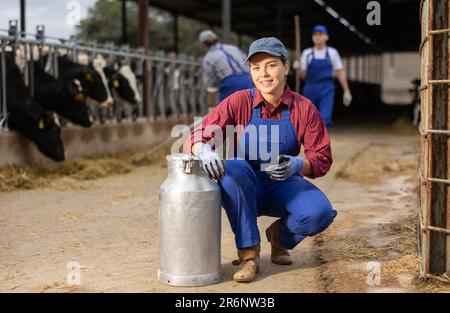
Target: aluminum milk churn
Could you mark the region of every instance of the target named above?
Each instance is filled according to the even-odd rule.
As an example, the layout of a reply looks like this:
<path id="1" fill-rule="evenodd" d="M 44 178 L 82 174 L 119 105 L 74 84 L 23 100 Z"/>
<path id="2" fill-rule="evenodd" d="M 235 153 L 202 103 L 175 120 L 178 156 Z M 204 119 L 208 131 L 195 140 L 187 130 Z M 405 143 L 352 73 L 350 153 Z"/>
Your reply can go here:
<path id="1" fill-rule="evenodd" d="M 200 160 L 188 154 L 173 154 L 167 156 L 168 164 L 168 176 L 160 188 L 159 229 L 159 259 L 158 280 L 162 283 L 177 286 L 200 286 L 213 284 L 221 281 L 221 263 L 220 254 L 221 232 L 221 198 L 219 186 L 204 173 L 201 168 Z"/>

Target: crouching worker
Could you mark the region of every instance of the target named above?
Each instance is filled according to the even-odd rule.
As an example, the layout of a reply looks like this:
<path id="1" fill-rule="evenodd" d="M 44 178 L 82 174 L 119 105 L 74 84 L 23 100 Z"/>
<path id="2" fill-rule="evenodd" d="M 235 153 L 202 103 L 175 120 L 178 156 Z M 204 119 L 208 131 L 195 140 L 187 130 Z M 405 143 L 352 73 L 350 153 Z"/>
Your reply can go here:
<path id="1" fill-rule="evenodd" d="M 289 265 L 293 262 L 289 252 L 307 236 L 313 236 L 325 230 L 334 220 L 336 213 L 326 196 L 302 175 L 313 178 L 325 175 L 332 163 L 329 135 L 318 111 L 309 100 L 290 90 L 286 83 L 286 79 L 289 69 L 287 50 L 278 39 L 272 37 L 258 39 L 251 44 L 247 59 L 252 80 L 256 88 L 238 91 L 227 97 L 212 111 L 205 117 L 200 127 L 193 131 L 185 146 L 186 151 L 190 151 L 201 160 L 204 171 L 220 185 L 223 205 L 235 236 L 237 251 L 239 268 L 233 277 L 236 282 L 252 282 L 260 269 L 260 235 L 257 223 L 257 216 L 270 216 L 279 218 L 265 230 L 265 234 L 271 245 L 271 261 L 276 264 Z M 213 125 L 226 133 L 226 127 L 240 125 L 244 128 L 238 135 L 237 149 L 242 157 L 223 161 L 216 149 L 214 133 L 207 130 Z M 305 158 L 298 156 L 302 144 L 304 146 Z M 270 151 L 270 161 L 264 153 L 264 157 L 259 151 Z"/>

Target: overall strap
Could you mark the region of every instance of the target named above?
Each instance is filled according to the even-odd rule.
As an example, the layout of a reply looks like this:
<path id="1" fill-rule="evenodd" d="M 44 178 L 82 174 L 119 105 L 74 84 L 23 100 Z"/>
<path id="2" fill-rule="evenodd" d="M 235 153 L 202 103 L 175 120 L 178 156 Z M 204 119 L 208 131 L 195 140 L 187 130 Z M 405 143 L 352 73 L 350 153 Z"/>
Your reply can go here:
<path id="1" fill-rule="evenodd" d="M 252 109 L 252 113 L 253 117 L 260 118 L 261 118 L 261 109 L 258 105 L 258 107 Z M 251 104 L 252 105 L 253 105 L 253 101 L 255 92 L 255 88 L 251 88 L 250 90 Z"/>
<path id="2" fill-rule="evenodd" d="M 220 45 L 219 48 L 225 55 L 228 63 L 231 68 L 232 68 L 233 74 L 235 74 L 239 72 L 239 70 L 244 73 L 246 73 L 245 69 L 242 68 L 239 63 L 234 57 L 223 48 L 223 45 Z"/>
<path id="3" fill-rule="evenodd" d="M 327 46 L 326 49 L 326 59 L 330 60 L 331 63 L 331 58 L 329 54 L 329 50 Z"/>

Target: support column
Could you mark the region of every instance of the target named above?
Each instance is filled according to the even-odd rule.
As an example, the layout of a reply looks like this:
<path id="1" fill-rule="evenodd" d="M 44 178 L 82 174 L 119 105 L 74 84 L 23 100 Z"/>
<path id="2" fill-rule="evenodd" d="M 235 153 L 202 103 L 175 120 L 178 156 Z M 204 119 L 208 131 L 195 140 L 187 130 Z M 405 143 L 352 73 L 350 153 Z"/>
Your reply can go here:
<path id="1" fill-rule="evenodd" d="M 25 0 L 20 0 L 20 31 L 22 32 L 26 32 L 26 12 L 25 7 L 26 5 Z M 25 35 L 23 34 L 20 36 L 25 37 Z"/>
<path id="2" fill-rule="evenodd" d="M 277 19 L 276 17 L 277 25 L 277 34 L 279 39 L 282 40 L 283 30 L 283 1 L 281 0 L 277 0 L 276 4 L 277 6 L 277 11 L 276 9 L 277 15 Z"/>
<path id="3" fill-rule="evenodd" d="M 122 0 L 122 16 L 121 14 L 122 22 L 122 35 L 121 42 L 122 44 L 126 44 L 128 43 L 127 28 L 127 15 L 126 4 L 126 0 Z"/>
<path id="4" fill-rule="evenodd" d="M 174 14 L 173 17 L 173 36 L 174 42 L 173 40 L 174 45 L 173 48 L 174 52 L 178 55 L 179 49 L 179 42 L 178 23 L 178 14 Z"/>
<path id="5" fill-rule="evenodd" d="M 149 33 L 148 28 L 148 4 L 149 6 L 148 0 L 139 0 L 139 46 L 144 48 L 145 55 L 146 53 L 147 55 L 149 47 L 148 43 L 149 39 L 148 37 Z M 150 103 L 149 99 L 148 82 L 148 62 L 144 60 L 143 69 L 143 115 L 148 118 L 149 107 Z"/>
<path id="6" fill-rule="evenodd" d="M 222 0 L 222 32 L 223 30 L 222 41 L 225 43 L 229 43 L 230 39 L 231 23 L 231 0 Z"/>

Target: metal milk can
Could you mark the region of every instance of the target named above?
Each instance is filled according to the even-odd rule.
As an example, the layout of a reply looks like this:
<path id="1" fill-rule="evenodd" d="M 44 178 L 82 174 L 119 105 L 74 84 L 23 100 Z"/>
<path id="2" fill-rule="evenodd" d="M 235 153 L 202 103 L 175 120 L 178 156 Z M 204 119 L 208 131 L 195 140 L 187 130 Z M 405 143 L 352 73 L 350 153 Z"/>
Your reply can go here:
<path id="1" fill-rule="evenodd" d="M 204 173 L 201 168 L 200 160 L 188 154 L 173 154 L 167 156 L 168 164 L 168 177 L 160 187 L 159 230 L 159 259 L 158 280 L 162 283 L 175 286 L 200 286 L 213 284 L 221 281 L 221 262 L 220 255 L 221 233 L 221 198 L 219 186 Z"/>

